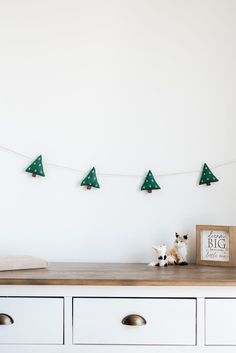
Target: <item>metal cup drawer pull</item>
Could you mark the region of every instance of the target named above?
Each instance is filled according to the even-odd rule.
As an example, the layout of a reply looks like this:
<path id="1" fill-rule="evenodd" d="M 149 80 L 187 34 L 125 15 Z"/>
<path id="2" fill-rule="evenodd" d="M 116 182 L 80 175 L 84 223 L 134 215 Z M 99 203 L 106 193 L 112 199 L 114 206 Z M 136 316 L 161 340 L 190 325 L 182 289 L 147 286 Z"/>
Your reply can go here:
<path id="1" fill-rule="evenodd" d="M 133 314 L 132 314 L 127 316 L 122 319 L 122 324 L 124 325 L 137 326 L 141 326 L 146 325 L 147 321 L 146 323 L 145 317 L 144 319 L 141 315 Z"/>
<path id="2" fill-rule="evenodd" d="M 0 313 L 0 325 L 10 325 L 14 323 L 14 322 L 13 318 L 9 315 L 8 314 Z"/>

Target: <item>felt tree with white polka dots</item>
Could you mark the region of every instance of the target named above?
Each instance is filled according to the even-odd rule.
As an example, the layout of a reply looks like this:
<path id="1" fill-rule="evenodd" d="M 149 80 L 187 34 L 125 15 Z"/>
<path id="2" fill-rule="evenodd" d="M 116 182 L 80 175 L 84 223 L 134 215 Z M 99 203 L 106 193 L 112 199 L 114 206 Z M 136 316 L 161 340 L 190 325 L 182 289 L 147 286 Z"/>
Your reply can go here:
<path id="1" fill-rule="evenodd" d="M 217 182 L 219 181 L 216 177 L 212 172 L 206 163 L 204 163 L 204 164 L 200 180 L 199 185 L 206 184 L 208 186 L 210 186 L 212 182 Z"/>
<path id="2" fill-rule="evenodd" d="M 152 193 L 152 190 L 156 190 L 161 189 L 159 185 L 157 183 L 151 171 L 149 169 L 149 172 L 147 174 L 143 184 L 141 188 L 141 190 L 144 190 L 148 192 L 148 193 Z"/>
<path id="3" fill-rule="evenodd" d="M 40 155 L 26 170 L 26 172 L 31 173 L 32 173 L 32 177 L 36 177 L 36 175 L 38 175 L 44 177 L 45 177 L 45 175 L 42 162 L 42 156 Z"/>
<path id="4" fill-rule="evenodd" d="M 89 173 L 81 183 L 81 186 L 86 186 L 89 191 L 92 187 L 96 188 L 100 188 L 100 186 L 97 179 L 96 172 L 95 168 L 93 167 L 90 171 Z"/>

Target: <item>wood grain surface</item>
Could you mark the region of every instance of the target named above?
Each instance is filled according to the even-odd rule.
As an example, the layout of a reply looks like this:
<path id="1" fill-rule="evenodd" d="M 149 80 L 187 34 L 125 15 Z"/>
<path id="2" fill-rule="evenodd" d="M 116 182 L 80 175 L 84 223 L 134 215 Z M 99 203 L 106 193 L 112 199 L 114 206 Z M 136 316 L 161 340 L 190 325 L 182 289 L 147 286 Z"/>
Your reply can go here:
<path id="1" fill-rule="evenodd" d="M 136 286 L 236 286 L 236 267 L 229 268 L 202 266 L 195 265 L 159 267 L 151 267 L 141 263 L 132 264 L 118 263 L 50 263 L 48 269 L 39 269 L 11 271 L 0 272 L 0 285 L 83 285 Z"/>

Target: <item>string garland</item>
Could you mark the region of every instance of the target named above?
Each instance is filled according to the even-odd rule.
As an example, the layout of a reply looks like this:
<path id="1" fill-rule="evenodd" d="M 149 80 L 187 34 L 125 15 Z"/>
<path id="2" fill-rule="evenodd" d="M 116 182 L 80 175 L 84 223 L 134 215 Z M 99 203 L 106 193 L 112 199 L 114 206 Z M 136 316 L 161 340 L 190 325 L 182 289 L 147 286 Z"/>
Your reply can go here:
<path id="1" fill-rule="evenodd" d="M 162 177 L 173 176 L 190 174 L 194 174 L 199 173 L 199 169 L 195 169 L 193 170 L 179 171 L 167 173 L 161 173 L 155 176 Z M 110 173 L 98 172 L 97 174 L 101 176 L 120 177 L 127 177 L 142 178 L 143 176 L 144 175 L 137 174 L 115 173 Z M 45 162 L 44 163 L 44 164 L 50 166 L 67 170 L 83 174 L 87 172 L 84 170 L 79 169 L 67 166 L 60 164 Z M 0 145 L 0 150 L 8 152 L 16 155 L 20 157 L 28 160 L 32 160 L 32 157 L 30 156 L 9 148 L 5 146 Z M 211 169 L 217 169 L 226 166 L 234 164 L 236 164 L 236 159 L 233 159 L 233 160 L 225 162 L 215 165 L 212 166 Z"/>

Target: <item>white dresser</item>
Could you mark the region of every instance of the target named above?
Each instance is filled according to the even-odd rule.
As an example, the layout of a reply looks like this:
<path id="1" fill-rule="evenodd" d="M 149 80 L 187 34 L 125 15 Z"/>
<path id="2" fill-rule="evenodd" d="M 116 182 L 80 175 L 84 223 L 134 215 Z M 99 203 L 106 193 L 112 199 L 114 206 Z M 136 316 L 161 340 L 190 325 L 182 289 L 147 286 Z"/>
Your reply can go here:
<path id="1" fill-rule="evenodd" d="M 0 273 L 0 353 L 181 353 L 194 352 L 219 353 L 236 352 L 236 268 L 216 268 L 191 265 L 185 267 L 173 266 L 165 268 L 149 267 L 144 264 L 115 264 L 51 263 L 48 269 L 4 272 Z"/>

